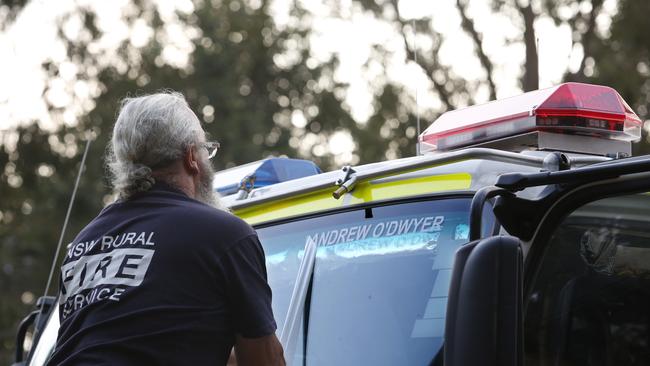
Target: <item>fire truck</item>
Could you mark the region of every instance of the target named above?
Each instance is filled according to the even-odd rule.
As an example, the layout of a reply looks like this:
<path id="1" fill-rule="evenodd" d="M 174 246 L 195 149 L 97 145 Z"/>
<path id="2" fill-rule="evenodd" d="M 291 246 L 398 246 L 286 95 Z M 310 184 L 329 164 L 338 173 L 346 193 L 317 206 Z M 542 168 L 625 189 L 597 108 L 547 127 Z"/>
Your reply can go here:
<path id="1" fill-rule="evenodd" d="M 643 123 L 616 91 L 604 86 L 569 83 L 443 114 L 419 136 L 423 155 L 323 172 L 310 161 L 281 158 L 267 159 L 220 172 L 215 176 L 215 187 L 231 211 L 255 227 L 264 248 L 278 332 L 289 365 L 527 365 L 650 365 L 650 194 L 650 156 L 631 157 L 631 144 L 640 139 Z M 55 299 L 41 298 L 38 309 L 20 327 L 16 360 L 18 364 L 43 365 L 55 345 L 59 320 Z M 32 350 L 23 353 L 22 344 L 27 327 L 36 320 Z"/>

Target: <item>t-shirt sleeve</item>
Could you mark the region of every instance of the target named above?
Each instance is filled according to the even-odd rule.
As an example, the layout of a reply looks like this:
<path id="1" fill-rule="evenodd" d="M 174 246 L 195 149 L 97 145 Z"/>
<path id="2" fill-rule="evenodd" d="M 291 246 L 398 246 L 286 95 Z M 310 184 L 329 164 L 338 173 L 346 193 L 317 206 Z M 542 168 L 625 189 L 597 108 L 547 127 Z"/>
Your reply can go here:
<path id="1" fill-rule="evenodd" d="M 272 334 L 276 329 L 276 325 L 271 307 L 272 293 L 267 281 L 265 261 L 263 249 L 256 235 L 250 235 L 231 246 L 221 257 L 221 263 L 226 281 L 226 292 L 234 311 L 234 317 L 233 322 L 236 332 L 247 338 L 256 338 Z"/>

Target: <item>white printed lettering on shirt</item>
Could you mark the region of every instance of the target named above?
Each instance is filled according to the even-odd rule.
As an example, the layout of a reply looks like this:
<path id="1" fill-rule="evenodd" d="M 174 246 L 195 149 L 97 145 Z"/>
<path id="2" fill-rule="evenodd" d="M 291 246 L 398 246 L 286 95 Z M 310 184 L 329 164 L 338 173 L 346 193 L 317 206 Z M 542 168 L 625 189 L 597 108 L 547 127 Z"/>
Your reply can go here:
<path id="1" fill-rule="evenodd" d="M 62 265 L 63 283 L 62 300 L 65 301 L 69 297 L 82 291 L 88 289 L 101 285 L 116 285 L 139 286 L 144 278 L 154 253 L 154 249 L 126 248 L 116 249 L 108 253 L 80 257 L 78 260 Z"/>

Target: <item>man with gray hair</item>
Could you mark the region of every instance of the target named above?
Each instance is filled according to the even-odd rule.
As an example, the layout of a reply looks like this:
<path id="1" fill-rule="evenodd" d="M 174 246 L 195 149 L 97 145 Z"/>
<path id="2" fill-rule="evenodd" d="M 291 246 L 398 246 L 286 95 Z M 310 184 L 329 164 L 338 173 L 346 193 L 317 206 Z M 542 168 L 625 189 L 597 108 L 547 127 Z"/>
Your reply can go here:
<path id="1" fill-rule="evenodd" d="M 108 165 L 118 200 L 102 210 L 98 216 L 80 232 L 70 245 L 61 269 L 59 307 L 61 326 L 55 351 L 49 361 L 50 365 L 187 365 L 226 364 L 233 347 L 239 365 L 284 365 L 282 349 L 275 335 L 276 326 L 271 309 L 271 290 L 267 282 L 263 250 L 253 229 L 223 208 L 212 188 L 213 170 L 209 161 L 220 145 L 215 142 L 208 142 L 199 121 L 181 94 L 168 92 L 123 100 L 114 129 L 108 155 Z"/>

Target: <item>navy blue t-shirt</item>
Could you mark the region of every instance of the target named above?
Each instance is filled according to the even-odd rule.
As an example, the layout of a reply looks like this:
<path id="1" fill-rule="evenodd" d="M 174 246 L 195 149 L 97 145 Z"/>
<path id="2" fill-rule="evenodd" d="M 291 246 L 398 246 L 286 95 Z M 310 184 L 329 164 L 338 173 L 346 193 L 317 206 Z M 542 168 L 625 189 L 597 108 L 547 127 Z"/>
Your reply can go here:
<path id="1" fill-rule="evenodd" d="M 49 365 L 222 365 L 226 363 L 237 333 L 252 339 L 274 333 L 276 327 L 271 308 L 271 291 L 267 281 L 263 250 L 253 229 L 237 217 L 199 202 L 164 184 L 157 183 L 151 190 L 107 207 L 86 227 L 82 230 L 69 247 L 61 270 L 59 310 L 61 325 L 55 352 L 49 361 Z"/>

